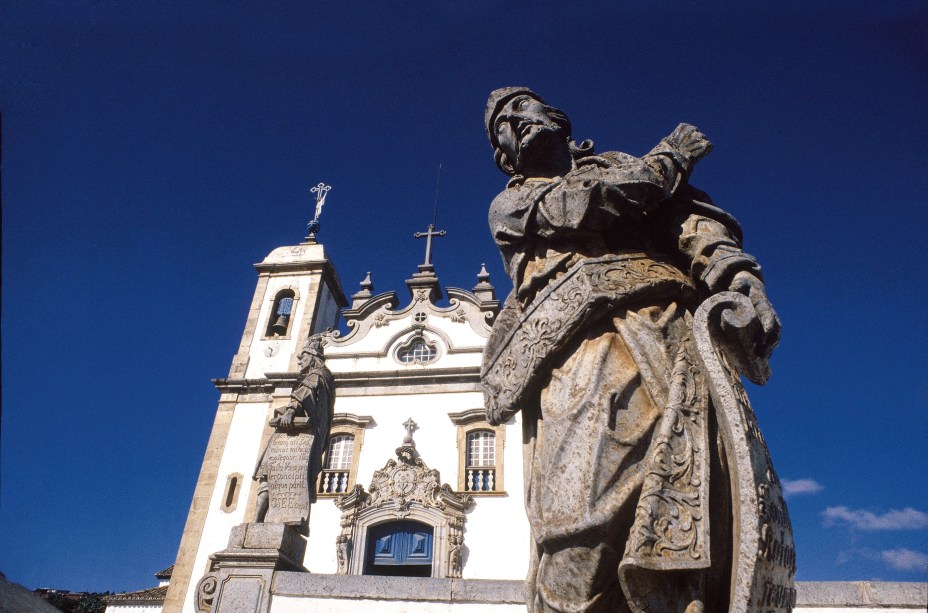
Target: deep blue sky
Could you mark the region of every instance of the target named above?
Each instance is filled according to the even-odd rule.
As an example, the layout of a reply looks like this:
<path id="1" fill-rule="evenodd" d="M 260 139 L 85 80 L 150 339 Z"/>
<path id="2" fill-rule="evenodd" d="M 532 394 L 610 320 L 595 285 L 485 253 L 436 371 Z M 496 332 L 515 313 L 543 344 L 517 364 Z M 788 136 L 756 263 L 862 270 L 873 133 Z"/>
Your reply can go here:
<path id="1" fill-rule="evenodd" d="M 209 378 L 225 376 L 239 341 L 257 275 L 251 265 L 277 246 L 300 242 L 311 207 L 309 188 L 321 180 L 331 185 L 320 234 L 350 295 L 369 269 L 378 291 L 399 290 L 422 257 L 423 244 L 410 236 L 431 221 L 437 164 L 444 164 L 438 225 L 450 233 L 436 244 L 434 260 L 443 284 L 471 288 L 484 260 L 501 294 L 510 289 L 486 225 L 487 204 L 504 185 L 481 126 L 485 98 L 492 88 L 528 84 L 572 117 L 575 137 L 595 139 L 598 149 L 643 154 L 682 120 L 698 125 L 717 145 L 691 179 L 744 224 L 747 250 L 760 258 L 785 331 L 767 388 L 748 387 L 781 477 L 794 481 L 789 502 L 795 528 L 800 580 L 924 580 L 928 553 L 926 315 L 928 4 L 920 2 L 745 3 L 603 2 L 540 4 L 495 2 L 255 3 L 4 2 L 0 3 L 0 105 L 3 111 L 2 352 L 2 481 L 0 485 L 0 571 L 29 587 L 52 586 L 81 590 L 125 590 L 153 586 L 152 573 L 173 563 L 218 400 Z"/>

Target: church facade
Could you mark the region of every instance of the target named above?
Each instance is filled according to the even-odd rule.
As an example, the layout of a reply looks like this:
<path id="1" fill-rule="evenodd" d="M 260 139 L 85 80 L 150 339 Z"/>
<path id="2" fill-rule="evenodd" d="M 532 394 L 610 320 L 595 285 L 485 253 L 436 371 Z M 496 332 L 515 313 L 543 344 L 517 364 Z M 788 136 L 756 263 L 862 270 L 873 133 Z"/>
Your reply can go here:
<path id="1" fill-rule="evenodd" d="M 257 461 L 273 431 L 267 424 L 275 409 L 285 405 L 298 378 L 297 356 L 306 337 L 323 333 L 326 364 L 336 379 L 335 413 L 321 475 L 312 485 L 317 499 L 311 508 L 306 546 L 292 562 L 313 574 L 523 580 L 527 561 L 528 531 L 522 500 L 521 427 L 517 418 L 495 428 L 486 422 L 479 379 L 482 352 L 500 305 L 484 269 L 472 289 L 442 288 L 428 257 L 407 282 L 408 297 L 391 292 L 375 293 L 369 274 L 349 300 L 345 297 L 336 271 L 323 246 L 310 240 L 300 245 L 280 247 L 257 265 L 258 281 L 240 345 L 227 377 L 213 381 L 222 395 L 164 604 L 164 611 L 191 613 L 205 606 L 197 584 L 215 565 L 215 553 L 225 550 L 235 528 L 255 520 L 257 483 L 252 479 Z M 347 333 L 336 332 L 340 314 L 346 320 Z"/>

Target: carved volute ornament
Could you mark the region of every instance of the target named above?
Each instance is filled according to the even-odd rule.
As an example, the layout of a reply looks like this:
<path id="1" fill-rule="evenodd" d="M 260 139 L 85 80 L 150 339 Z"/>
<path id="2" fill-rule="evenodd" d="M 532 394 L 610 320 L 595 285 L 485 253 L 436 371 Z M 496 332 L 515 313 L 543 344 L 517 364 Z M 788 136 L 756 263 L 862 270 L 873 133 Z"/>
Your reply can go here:
<path id="1" fill-rule="evenodd" d="M 780 324 L 768 300 L 757 260 L 742 251 L 742 231 L 735 220 L 687 182 L 695 165 L 711 151 L 711 143 L 697 128 L 683 123 L 642 158 L 619 152 L 595 153 L 592 141 L 575 142 L 568 117 L 525 87 L 511 87 L 493 91 L 486 106 L 485 123 L 498 167 L 512 178 L 490 206 L 489 224 L 515 288 L 499 314 L 485 350 L 482 377 L 488 421 L 499 425 L 521 410 L 525 433 L 526 509 L 535 542 L 526 586 L 529 611 L 631 611 L 635 613 L 784 612 L 793 608 L 795 561 L 790 524 L 781 488 L 738 375 L 762 385 L 769 376 L 768 359 L 779 339 Z"/>
<path id="2" fill-rule="evenodd" d="M 367 536 L 369 527 L 388 521 L 410 519 L 424 523 L 434 528 L 433 560 L 432 577 L 460 577 L 461 553 L 466 512 L 474 502 L 472 496 L 455 493 L 448 484 L 443 484 L 438 470 L 430 469 L 418 455 L 412 435 L 417 426 L 410 418 L 403 424 L 408 432 L 401 446 L 396 449 L 396 459 L 389 459 L 382 469 L 375 471 L 368 492 L 359 484 L 348 494 L 337 499 L 336 504 L 342 513 L 341 532 L 336 541 L 339 574 L 362 574 L 364 570 L 364 555 L 368 545 Z"/>

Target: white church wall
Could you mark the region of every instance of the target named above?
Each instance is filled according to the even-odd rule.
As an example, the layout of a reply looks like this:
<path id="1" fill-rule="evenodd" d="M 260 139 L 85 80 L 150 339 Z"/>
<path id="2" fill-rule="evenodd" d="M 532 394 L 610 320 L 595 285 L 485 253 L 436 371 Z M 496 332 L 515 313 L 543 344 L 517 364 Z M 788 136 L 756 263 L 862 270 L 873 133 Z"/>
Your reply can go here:
<path id="1" fill-rule="evenodd" d="M 260 442 L 269 403 L 238 403 L 235 407 L 222 457 L 217 472 L 218 477 L 210 499 L 204 530 L 198 547 L 193 569 L 193 579 L 188 587 L 184 607 L 185 612 L 195 610 L 194 599 L 197 582 L 207 569 L 209 555 L 226 548 L 231 530 L 235 526 L 245 521 L 246 504 L 253 484 L 251 478 L 259 451 Z M 239 487 L 238 503 L 230 513 L 222 510 L 228 474 L 243 474 Z"/>
<path id="2" fill-rule="evenodd" d="M 483 407 L 482 393 L 473 392 L 349 396 L 336 399 L 335 412 L 373 416 L 375 425 L 366 430 L 360 454 L 356 482 L 368 488 L 374 473 L 395 457 L 395 451 L 405 435 L 404 422 L 411 417 L 418 427 L 414 435 L 417 450 L 428 467 L 439 470 L 442 481 L 457 490 L 460 449 L 457 444 L 457 427 L 447 414 Z M 508 426 L 503 464 L 505 495 L 475 495 L 476 502 L 467 516 L 464 543 L 466 547 L 462 574 L 466 578 L 523 579 L 526 569 L 526 553 L 528 549 L 528 527 L 522 500 L 521 426 L 517 418 Z M 335 540 L 339 533 L 340 513 L 331 498 L 320 498 L 311 511 L 310 537 L 304 564 L 312 573 L 335 573 L 337 568 Z"/>
<path id="3" fill-rule="evenodd" d="M 347 397 L 336 400 L 336 411 L 373 416 L 377 425 L 366 432 L 358 469 L 357 483 L 369 484 L 375 470 L 382 468 L 388 459 L 395 459 L 395 449 L 400 446 L 406 433 L 402 424 L 410 417 L 417 423 L 418 429 L 414 434 L 417 451 L 428 466 L 441 472 L 442 481 L 453 485 L 457 480 L 457 465 L 456 428 L 448 417 L 448 412 L 457 412 L 482 406 L 482 395 L 476 392 L 461 393 L 407 394 Z"/>
<path id="4" fill-rule="evenodd" d="M 427 322 L 423 335 L 428 342 L 437 345 L 438 359 L 428 364 L 402 364 L 394 358 L 397 347 L 406 343 L 414 330 L 408 326 L 385 326 L 375 338 L 365 338 L 363 343 L 358 346 L 350 345 L 346 348 L 336 347 L 326 350 L 327 364 L 333 372 L 373 372 L 457 368 L 471 366 L 479 366 L 481 357 L 480 349 L 461 353 L 461 343 L 473 340 L 460 329 L 468 324 L 450 324 L 457 327 L 450 332 L 441 329 L 436 323 L 437 322 Z M 356 357 L 341 357 L 340 354 L 355 353 L 367 354 Z M 438 334 L 432 328 L 441 330 L 444 334 Z"/>
<path id="5" fill-rule="evenodd" d="M 478 355 L 478 362 L 483 347 L 486 342 L 486 338 L 476 333 L 470 325 L 465 321 L 457 322 L 447 318 L 441 317 L 432 317 L 427 321 L 428 325 L 442 331 L 450 337 L 455 347 L 460 348 L 472 348 Z"/>
<path id="6" fill-rule="evenodd" d="M 321 497 L 311 506 L 310 515 L 310 525 L 309 534 L 305 556 L 303 562 L 304 567 L 312 573 L 321 573 L 334 574 L 337 570 L 336 547 L 336 538 L 340 532 L 340 524 L 341 514 L 335 504 L 335 498 L 329 497 Z"/>
<path id="7" fill-rule="evenodd" d="M 524 509 L 522 449 L 521 438 L 521 416 L 517 415 L 507 426 L 503 461 L 505 496 L 476 496 L 476 504 L 468 516 L 464 534 L 464 542 L 467 549 L 462 571 L 463 579 L 506 579 L 523 580 L 526 574 L 530 532 Z"/>

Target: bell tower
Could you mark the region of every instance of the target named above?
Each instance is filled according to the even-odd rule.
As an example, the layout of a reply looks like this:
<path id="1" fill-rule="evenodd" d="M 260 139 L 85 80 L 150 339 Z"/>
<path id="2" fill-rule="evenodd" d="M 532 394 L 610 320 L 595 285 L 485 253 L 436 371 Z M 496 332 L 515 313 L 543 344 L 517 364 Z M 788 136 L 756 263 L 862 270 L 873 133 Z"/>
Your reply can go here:
<path id="1" fill-rule="evenodd" d="M 316 212 L 305 241 L 298 245 L 278 247 L 257 265 L 258 281 L 238 350 L 234 357 L 227 377 L 212 380 L 220 392 L 218 408 L 181 540 L 163 610 L 167 613 L 192 613 L 196 610 L 195 593 L 197 582 L 207 569 L 209 555 L 224 548 L 233 527 L 253 520 L 257 491 L 252 476 L 260 450 L 272 432 L 267 423 L 275 408 L 285 405 L 298 377 L 297 357 L 303 343 L 309 335 L 336 327 L 339 310 L 348 305 L 334 266 L 316 237 L 319 227 L 318 218 L 328 187 L 321 184 L 316 189 Z"/>

